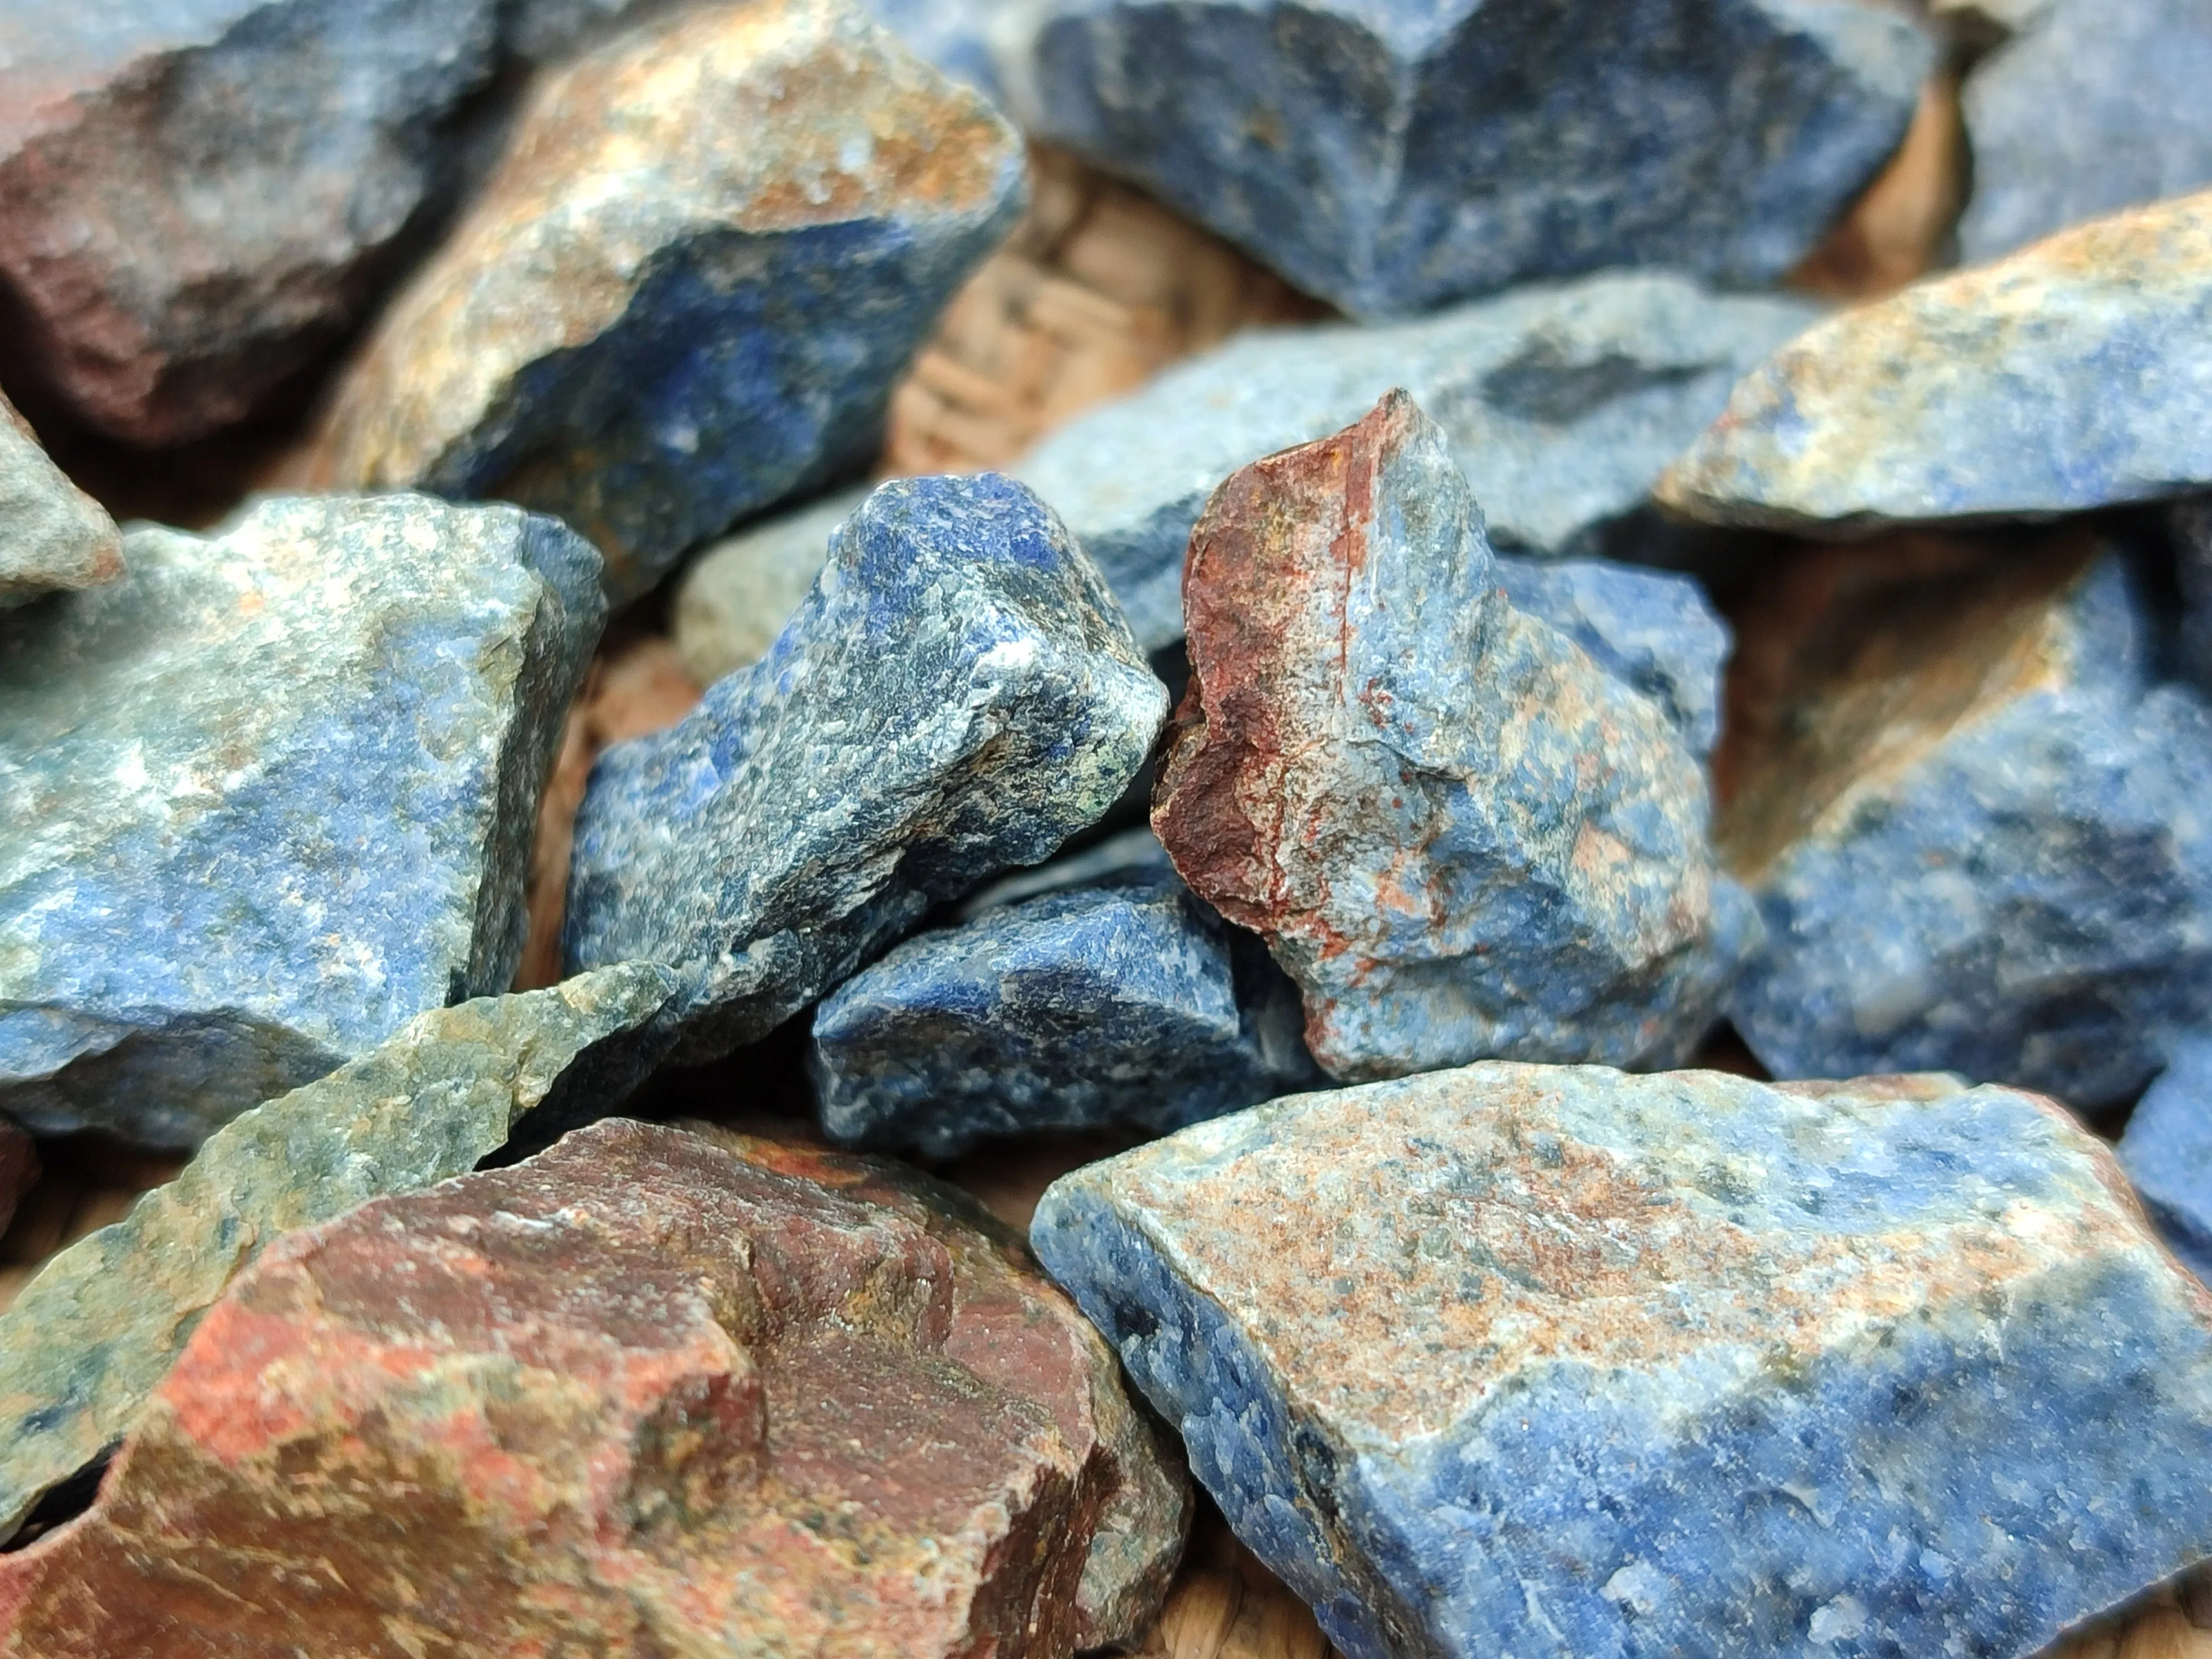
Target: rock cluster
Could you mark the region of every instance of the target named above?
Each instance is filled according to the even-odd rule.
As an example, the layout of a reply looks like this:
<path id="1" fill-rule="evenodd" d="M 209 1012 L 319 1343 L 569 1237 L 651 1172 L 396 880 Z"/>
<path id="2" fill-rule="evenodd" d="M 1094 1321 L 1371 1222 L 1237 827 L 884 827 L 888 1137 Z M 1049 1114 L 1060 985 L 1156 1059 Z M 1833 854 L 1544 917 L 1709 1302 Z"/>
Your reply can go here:
<path id="1" fill-rule="evenodd" d="M 2212 1639 L 2212 108 L 2200 94 L 2212 25 L 2181 0 L 11 0 L 0 46 L 0 1659 L 515 1659 L 515 1656 L 1223 1659 L 2204 1659 Z"/>

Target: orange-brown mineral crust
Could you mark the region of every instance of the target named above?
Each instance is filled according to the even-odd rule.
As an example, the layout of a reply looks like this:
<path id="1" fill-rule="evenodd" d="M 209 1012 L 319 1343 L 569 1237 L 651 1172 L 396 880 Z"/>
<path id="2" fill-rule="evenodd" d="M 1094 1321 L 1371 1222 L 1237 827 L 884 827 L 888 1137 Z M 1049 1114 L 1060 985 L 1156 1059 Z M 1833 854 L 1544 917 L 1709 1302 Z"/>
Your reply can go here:
<path id="1" fill-rule="evenodd" d="M 612 1120 L 576 1133 L 530 1162 L 361 1208 L 274 1248 L 207 1318 L 83 1517 L 0 1562 L 0 1651 L 15 1659 L 483 1656 L 706 1653 L 1042 1656 L 1134 1637 L 1156 1611 L 1182 1539 L 1186 1496 L 1127 1399 L 1104 1344 L 995 1223 L 926 1179 L 863 1159 Z"/>

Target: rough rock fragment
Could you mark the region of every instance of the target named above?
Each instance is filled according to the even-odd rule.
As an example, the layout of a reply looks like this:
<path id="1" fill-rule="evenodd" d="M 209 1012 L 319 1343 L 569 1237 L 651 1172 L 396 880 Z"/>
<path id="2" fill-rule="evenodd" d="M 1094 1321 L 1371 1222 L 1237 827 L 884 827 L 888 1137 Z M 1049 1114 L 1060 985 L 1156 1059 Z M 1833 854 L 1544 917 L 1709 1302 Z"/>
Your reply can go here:
<path id="1" fill-rule="evenodd" d="M 2212 483 L 2212 191 L 2117 215 L 2052 236 L 1993 264 L 1936 276 L 1815 325 L 1742 381 L 1718 420 L 1659 481 L 1661 502 L 1706 521 L 1853 535 L 1898 522 L 2056 514 L 2185 493 Z"/>
<path id="2" fill-rule="evenodd" d="M 2055 231 L 2109 212 L 2212 186 L 2212 105 L 2202 94 L 2212 80 L 2212 15 L 2196 0 L 2134 0 L 2118 6 L 2095 0 L 2055 0 L 2020 20 L 2020 33 L 1979 62 L 1966 82 L 1962 102 L 1973 156 L 1973 193 L 1958 229 L 1960 252 L 1970 262 L 1991 259 Z"/>
<path id="3" fill-rule="evenodd" d="M 866 495 L 865 489 L 836 493 L 818 501 L 748 527 L 708 547 L 685 569 L 675 597 L 673 633 L 685 670 L 702 687 L 761 659 L 806 596 L 825 562 L 833 535 Z"/>
<path id="4" fill-rule="evenodd" d="M 2067 531 L 2035 545 L 1976 547 L 1920 537 L 1809 554 L 1739 616 L 1744 660 L 1733 689 L 1730 733 L 1717 763 L 1719 848 L 1761 906 L 1766 939 L 1731 992 L 1728 1011 L 1746 1041 L 1777 1076 L 1938 1068 L 2038 1089 L 2082 1107 L 2122 1101 L 2156 1072 L 2168 1036 L 2212 1024 L 2212 708 L 2185 687 L 2148 684 L 2149 627 L 2123 562 L 2082 533 Z"/>
<path id="5" fill-rule="evenodd" d="M 765 658 L 712 687 L 699 708 L 669 732 L 612 746 L 599 760 L 578 819 L 565 947 L 571 967 L 644 958 L 698 969 L 686 1014 L 686 1058 L 705 1060 L 765 1035 L 911 927 L 933 903 L 959 896 L 1001 869 L 1037 862 L 1111 806 L 1147 759 L 1167 703 L 1098 574 L 1047 507 L 1012 479 L 986 475 L 897 481 L 879 487 L 838 531 L 828 567 Z"/>
<path id="6" fill-rule="evenodd" d="M 1739 287 L 1771 283 L 1805 255 L 1899 146 L 1934 58 L 1929 37 L 1898 9 L 1781 0 L 1431 0 L 1386 9 L 1365 0 L 1308 0 L 1263 9 L 1194 0 L 1054 0 L 1032 7 L 997 7 L 986 36 L 1008 96 L 1026 128 L 1131 178 L 1307 289 L 1359 316 L 1404 313 L 1527 281 L 1622 265 L 1677 265 Z"/>
<path id="7" fill-rule="evenodd" d="M 167 0 L 155 6 L 98 0 L 90 4 L 18 3 L 0 10 L 0 276 L 25 323 L 9 346 L 83 417 L 113 434 L 143 443 L 177 443 L 241 418 L 333 344 L 373 298 L 407 235 L 450 185 L 458 106 L 495 67 L 495 0 Z"/>
<path id="8" fill-rule="evenodd" d="M 1143 391 L 1070 423 L 1012 470 L 1051 502 L 1105 574 L 1147 651 L 1171 644 L 1183 634 L 1179 582 L 1189 535 L 1209 495 L 1231 472 L 1262 455 L 1328 435 L 1358 420 L 1389 390 L 1404 386 L 1439 424 L 1483 505 L 1497 545 L 1539 556 L 1629 552 L 1650 527 L 1644 505 L 1655 478 L 1723 408 L 1736 381 L 1822 313 L 1796 297 L 1715 295 L 1679 275 L 1634 271 L 1527 289 L 1410 323 L 1375 328 L 1337 325 L 1256 331 L 1166 373 Z"/>
<path id="9" fill-rule="evenodd" d="M 2133 1109 L 2118 1149 L 2118 1159 L 2169 1245 L 2200 1279 L 2212 1283 L 2212 1039 L 2198 1034 L 2173 1042 L 2166 1067 Z"/>
<path id="10" fill-rule="evenodd" d="M 659 966 L 631 964 L 574 979 L 554 989 L 478 1000 L 424 1014 L 380 1048 L 321 1079 L 246 1111 L 210 1135 L 176 1180 L 147 1194 L 122 1218 L 52 1258 L 0 1318 L 0 1536 L 12 1530 L 40 1493 L 75 1472 L 129 1431 L 204 1314 L 264 1247 L 286 1231 L 321 1222 L 373 1197 L 413 1190 L 465 1172 L 507 1141 L 518 1120 L 535 1109 L 556 1121 L 580 1121 L 614 1109 L 667 1045 L 655 1022 L 674 990 L 674 977 Z"/>
<path id="11" fill-rule="evenodd" d="M 1936 1076 L 1771 1085 L 1717 1073 L 1662 1074 L 1490 1064 L 1276 1103 L 1207 1123 L 1065 1176 L 1044 1194 L 1031 1229 L 1040 1257 L 1115 1342 L 1130 1374 L 1185 1437 L 1194 1471 L 1248 1545 L 1301 1593 L 1352 1659 L 1413 1654 L 1553 1659 L 1688 1653 L 2029 1656 L 2073 1624 L 2204 1558 L 2212 1541 L 2212 1303 L 2151 1236 L 2106 1150 L 2046 1100 Z"/>
<path id="12" fill-rule="evenodd" d="M 1186 882 L 1231 921 L 1257 931 L 1305 992 L 1307 1042 L 1322 1066 L 1339 1079 L 1384 1077 L 1491 1055 L 1646 1063 L 1679 1058 L 1710 1024 L 1750 923 L 1747 904 L 1711 862 L 1705 777 L 1656 706 L 1621 685 L 1558 631 L 1517 611 L 1498 589 L 1480 511 L 1438 429 L 1400 392 L 1344 434 L 1254 463 L 1217 491 L 1193 536 L 1184 589 L 1193 676 L 1160 769 L 1152 823 Z"/>
<path id="13" fill-rule="evenodd" d="M 1709 755 L 1718 738 L 1723 672 L 1733 644 L 1728 629 L 1694 578 L 1597 560 L 1545 561 L 1498 555 L 1494 564 L 1498 583 L 1515 608 L 1552 626 L 1583 648 L 1600 667 L 1647 696 L 1662 709 L 1694 755 Z"/>
<path id="14" fill-rule="evenodd" d="M 922 1179 L 861 1163 L 618 1121 L 581 1130 L 528 1163 L 368 1205 L 276 1244 L 208 1316 L 122 1451 L 88 1515 L 0 1562 L 1 1653 L 53 1658 L 135 1652 L 267 1659 L 303 1652 L 396 1653 L 424 1641 L 459 1655 L 587 1651 L 612 1659 L 760 1650 L 1044 1658 L 1133 1635 L 1157 1606 L 1182 1540 L 1183 1500 L 1096 1334 L 981 1213 Z M 404 1515 L 361 1499 L 398 1480 L 409 1489 Z"/>
<path id="15" fill-rule="evenodd" d="M 236 1111 L 327 1072 L 427 1009 L 508 988 L 523 943 L 522 883 L 537 803 L 562 722 L 605 616 L 595 555 L 562 526 L 504 507 L 470 507 L 403 497 L 265 499 L 210 538 L 149 527 L 131 532 L 125 578 L 0 620 L 0 1106 L 43 1133 L 98 1126 L 165 1146 L 189 1146 Z"/>
<path id="16" fill-rule="evenodd" d="M 1019 139 L 981 100 L 913 58 L 861 15 L 831 0 L 766 0 L 756 6 L 700 8 L 620 36 L 548 80 L 520 118 L 502 163 L 446 246 L 395 301 L 338 390 L 319 438 L 313 476 L 331 488 L 418 487 L 455 497 L 500 496 L 563 518 L 601 547 L 615 597 L 643 592 L 687 549 L 744 517 L 836 477 L 872 456 L 893 383 L 957 283 L 1014 222 L 1024 191 Z"/>
<path id="17" fill-rule="evenodd" d="M 906 941 L 834 992 L 816 1012 L 810 1057 L 825 1131 L 838 1142 L 953 1156 L 986 1137 L 1132 1123 L 1160 1133 L 1261 1102 L 1318 1080 L 1301 1042 L 1298 991 L 1250 935 L 1232 933 L 1169 871 L 1158 870 L 1033 897 Z"/>
<path id="18" fill-rule="evenodd" d="M 79 590 L 115 580 L 122 572 L 119 531 L 104 509 L 81 490 L 50 460 L 30 428 L 4 397 L 0 397 L 0 610 L 21 605 L 53 591 Z"/>

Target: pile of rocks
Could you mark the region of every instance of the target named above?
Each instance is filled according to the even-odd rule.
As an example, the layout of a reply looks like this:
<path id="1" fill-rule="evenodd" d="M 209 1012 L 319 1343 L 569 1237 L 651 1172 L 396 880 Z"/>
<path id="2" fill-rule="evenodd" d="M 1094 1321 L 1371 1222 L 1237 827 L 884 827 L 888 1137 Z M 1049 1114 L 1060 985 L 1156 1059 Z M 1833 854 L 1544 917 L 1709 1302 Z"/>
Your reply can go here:
<path id="1" fill-rule="evenodd" d="M 1428 1656 L 2126 1656 L 2212 1649 L 2212 21 L 2188 4 L 1852 0 L 1291 0 L 1265 9 L 1170 0 L 184 0 L 151 10 L 30 2 L 0 17 L 1 301 L 0 605 L 0 1656 L 856 1655 L 1279 1659 Z M 286 452 L 220 524 L 118 526 L 91 490 L 240 442 Z"/>

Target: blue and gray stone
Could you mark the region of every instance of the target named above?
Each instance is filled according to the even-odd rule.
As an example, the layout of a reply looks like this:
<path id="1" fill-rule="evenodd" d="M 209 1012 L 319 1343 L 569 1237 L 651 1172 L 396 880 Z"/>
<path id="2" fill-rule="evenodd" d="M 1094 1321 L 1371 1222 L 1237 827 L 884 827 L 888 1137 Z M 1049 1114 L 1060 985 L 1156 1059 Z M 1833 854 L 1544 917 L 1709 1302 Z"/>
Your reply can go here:
<path id="1" fill-rule="evenodd" d="M 2212 186 L 2212 103 L 2203 92 L 2212 82 L 2212 15 L 2198 0 L 2045 0 L 2018 20 L 2018 33 L 1975 64 L 1961 91 L 1962 114 L 1972 157 L 1973 190 L 1957 231 L 1962 256 L 1971 263 L 1991 259 L 2069 226 L 2113 211 Z"/>
<path id="2" fill-rule="evenodd" d="M 1734 390 L 1724 413 L 1665 474 L 1656 492 L 1663 505 L 1705 522 L 1850 537 L 1901 523 L 2045 517 L 2186 494 L 2212 486 L 2212 191 L 2125 212 L 2061 233 L 1991 264 L 1936 276 L 1822 322 L 1780 350 Z"/>
<path id="3" fill-rule="evenodd" d="M 115 580 L 122 572 L 120 534 L 106 511 L 82 491 L 52 462 L 30 428 L 4 397 L 0 397 L 0 610 L 14 609 L 54 592 L 81 590 Z"/>
<path id="4" fill-rule="evenodd" d="M 664 961 L 696 972 L 683 1016 L 685 1059 L 707 1060 L 767 1034 L 908 932 L 933 904 L 960 897 L 1003 870 L 1040 862 L 1112 805 L 1148 758 L 1167 703 L 1097 570 L 1042 501 L 1003 475 L 898 480 L 877 489 L 838 531 L 827 567 L 763 659 L 718 682 L 689 718 L 668 731 L 612 746 L 597 763 L 578 819 L 564 945 L 572 969 L 634 959 Z"/>
<path id="5" fill-rule="evenodd" d="M 1650 698 L 1668 715 L 1692 754 L 1709 756 L 1719 737 L 1723 672 L 1733 646 L 1729 632 L 1695 578 L 1597 560 L 1545 561 L 1501 554 L 1494 558 L 1498 581 L 1515 609 L 1547 623 L 1581 647 L 1600 667 Z"/>
<path id="6" fill-rule="evenodd" d="M 2212 1036 L 2194 1033 L 2172 1042 L 2166 1067 L 2133 1109 L 2116 1151 L 2120 1163 L 2169 1246 L 2200 1279 L 2212 1284 Z"/>
<path id="7" fill-rule="evenodd" d="M 1784 296 L 1719 295 L 1677 274 L 1614 273 L 1477 301 L 1420 321 L 1382 327 L 1328 325 L 1253 331 L 1171 369 L 1133 396 L 1087 414 L 1048 438 L 1012 469 L 1054 505 L 1107 576 L 1146 649 L 1158 650 L 1182 635 L 1180 580 L 1189 535 L 1210 494 L 1235 470 L 1265 455 L 1328 435 L 1357 421 L 1392 388 L 1406 388 L 1438 424 L 1484 506 L 1492 540 L 1500 549 L 1540 556 L 1601 555 L 1637 558 L 1656 528 L 1645 505 L 1654 480 L 1723 409 L 1735 382 L 1822 314 L 1809 301 Z"/>
<path id="8" fill-rule="evenodd" d="M 981 0 L 967 31 L 917 30 L 916 39 L 963 64 L 980 40 L 1024 128 L 1137 182 L 1306 289 L 1360 317 L 1401 315 L 1519 283 L 1625 265 L 1675 265 L 1737 288 L 1772 284 L 1808 252 L 1899 146 L 1935 58 L 1929 36 L 1899 8 L 1784 0 L 1316 0 L 1262 7 L 1195 0 Z"/>
<path id="9" fill-rule="evenodd" d="M 957 286 L 1015 222 L 1025 191 L 1021 140 L 977 95 L 947 81 L 839 0 L 765 0 L 757 6 L 694 8 L 618 36 L 545 79 L 518 119 L 503 159 L 447 242 L 392 303 L 336 392 L 315 445 L 309 476 L 326 489 L 420 488 L 454 498 L 504 498 L 562 518 L 602 549 L 611 595 L 625 599 L 647 590 L 689 549 L 788 497 L 801 497 L 873 458 L 892 386 Z"/>
<path id="10" fill-rule="evenodd" d="M 1744 656 L 1732 706 L 1740 714 L 1718 763 L 1720 850 L 1759 903 L 1766 939 L 1731 994 L 1728 1012 L 1751 1048 L 1779 1077 L 1936 1069 L 2036 1089 L 2084 1108 L 2124 1101 L 2158 1071 L 2170 1037 L 2212 1024 L 2212 708 L 2192 689 L 2153 683 L 2153 629 L 2124 559 L 2071 530 L 2029 546 L 1970 547 L 1920 537 L 1814 553 L 1738 617 Z"/>
<path id="11" fill-rule="evenodd" d="M 1092 886 L 1109 880 L 1173 870 L 1168 854 L 1147 824 L 1117 831 L 1079 851 L 1064 854 L 1041 865 L 1012 872 L 987 884 L 954 906 L 953 919 L 962 921 L 1044 894 Z"/>
<path id="12" fill-rule="evenodd" d="M 9 343 L 21 368 L 102 431 L 142 444 L 180 442 L 250 415 L 332 349 L 374 302 L 454 182 L 464 106 L 496 66 L 498 0 L 15 0 L 0 9 L 0 275 L 23 319 Z"/>
<path id="13" fill-rule="evenodd" d="M 1186 1441 L 1193 1470 L 1244 1541 L 1308 1601 L 1347 1659 L 1611 1659 L 1717 1652 L 1870 1659 L 1954 1653 L 2026 1659 L 2068 1628 L 2212 1553 L 2212 1303 L 2151 1235 L 2106 1149 L 2046 1100 L 1934 1075 L 1770 1085 L 1714 1072 L 1653 1075 L 1494 1063 L 1281 1102 L 1204 1124 L 1060 1178 L 1042 1196 L 1030 1231 L 1036 1254 L 1116 1346 L 1130 1376 Z"/>
<path id="14" fill-rule="evenodd" d="M 1231 930 L 1169 871 L 1158 870 L 1033 897 L 907 940 L 824 999 L 815 1016 L 810 1058 L 825 1131 L 838 1143 L 952 1157 L 988 1137 L 1128 1125 L 1162 1133 L 1318 1082 L 1302 1042 L 1299 993 L 1254 937 Z"/>
<path id="15" fill-rule="evenodd" d="M 1713 865 L 1705 775 L 1659 706 L 1620 683 L 1559 631 L 1518 611 L 1498 588 L 1480 509 L 1439 429 L 1401 392 L 1345 433 L 1255 462 L 1221 486 L 1194 533 L 1185 584 L 1192 678 L 1158 770 L 1152 824 L 1185 881 L 1231 921 L 1258 933 L 1304 993 L 1307 1044 L 1332 1077 L 1359 1081 L 1493 1057 L 1649 1065 L 1678 1062 L 1709 1026 L 1756 924 L 1747 899 Z"/>
<path id="16" fill-rule="evenodd" d="M 596 555 L 565 527 L 508 507 L 460 507 L 422 497 L 265 499 L 211 538 L 147 526 L 125 537 L 126 575 L 103 586 L 0 616 L 0 1106 L 40 1133 L 99 1127 L 164 1146 L 191 1146 L 238 1111 L 315 1078 L 381 1042 L 423 1011 L 509 987 L 524 944 L 523 884 L 537 806 L 562 723 L 605 617 Z"/>
<path id="17" fill-rule="evenodd" d="M 551 989 L 477 1000 L 421 1015 L 381 1046 L 325 1078 L 248 1109 L 212 1133 L 175 1180 L 143 1196 L 125 1217 L 49 1258 L 0 1318 L 0 1538 L 9 1534 L 40 1494 L 70 1476 L 128 1432 L 207 1310 L 280 1234 L 325 1221 L 373 1198 L 415 1191 L 466 1173 L 505 1144 L 526 1114 L 543 1114 L 562 1127 L 592 1120 L 618 1107 L 668 1046 L 658 1018 L 677 988 L 667 969 L 636 963 L 579 977 Z"/>

